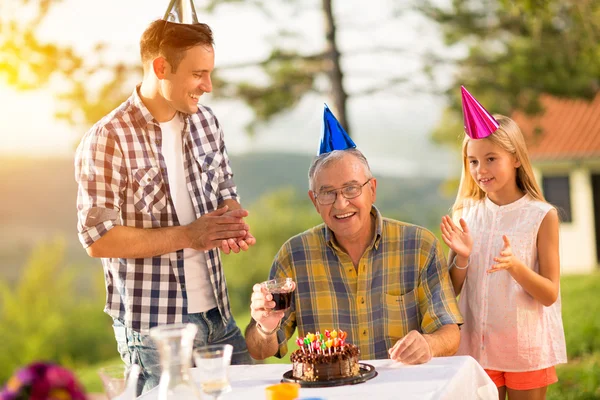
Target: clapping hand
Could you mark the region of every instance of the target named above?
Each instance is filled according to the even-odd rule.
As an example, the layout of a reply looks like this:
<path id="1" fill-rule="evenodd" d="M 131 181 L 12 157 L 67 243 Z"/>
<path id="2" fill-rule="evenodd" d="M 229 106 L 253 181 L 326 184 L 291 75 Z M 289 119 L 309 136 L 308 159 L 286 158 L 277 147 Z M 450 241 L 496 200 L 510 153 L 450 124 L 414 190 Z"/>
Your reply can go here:
<path id="1" fill-rule="evenodd" d="M 446 215 L 442 217 L 442 221 L 440 225 L 442 234 L 442 238 L 447 245 L 459 256 L 466 258 L 470 257 L 473 245 L 473 240 L 465 220 L 461 218 L 460 221 L 461 228 L 457 227 L 449 216 Z"/>
<path id="2" fill-rule="evenodd" d="M 185 227 L 189 239 L 189 243 L 186 247 L 198 250 L 210 250 L 221 246 L 224 240 L 241 240 L 247 237 L 249 233 L 249 226 L 242 221 L 248 214 L 247 210 L 239 209 L 228 211 L 228 205 L 203 215 L 199 218 Z"/>
<path id="3" fill-rule="evenodd" d="M 222 241 L 220 248 L 223 253 L 228 254 L 231 252 L 235 253 L 239 253 L 241 249 L 241 251 L 248 251 L 249 247 L 255 244 L 256 240 L 253 235 L 249 231 L 243 238 L 233 239 L 232 238 Z"/>
<path id="4" fill-rule="evenodd" d="M 486 272 L 491 273 L 497 272 L 502 270 L 506 270 L 510 272 L 513 268 L 517 266 L 522 265 L 522 263 L 513 253 L 508 237 L 505 235 L 502 236 L 504 243 L 502 251 L 500 253 L 500 257 L 495 257 L 494 260 L 496 264 L 492 266 L 493 267 Z"/>
<path id="5" fill-rule="evenodd" d="M 245 236 L 236 238 L 223 239 L 219 247 L 224 254 L 229 254 L 232 252 L 237 254 L 241 251 L 248 251 L 249 247 L 255 244 L 256 240 L 254 236 L 248 231 L 247 231 Z M 224 215 L 227 215 L 234 211 L 229 211 Z M 245 216 L 248 216 L 247 210 Z"/>

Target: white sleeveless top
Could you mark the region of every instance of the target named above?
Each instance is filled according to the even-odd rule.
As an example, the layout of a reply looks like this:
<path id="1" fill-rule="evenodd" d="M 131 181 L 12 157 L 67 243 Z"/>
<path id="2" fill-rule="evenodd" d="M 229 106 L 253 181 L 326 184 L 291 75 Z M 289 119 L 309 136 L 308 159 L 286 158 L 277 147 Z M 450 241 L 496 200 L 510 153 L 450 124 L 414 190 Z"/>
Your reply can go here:
<path id="1" fill-rule="evenodd" d="M 457 355 L 469 355 L 475 358 L 483 368 L 509 372 L 522 372 L 542 369 L 561 363 L 566 363 L 566 348 L 561 313 L 560 290 L 557 301 L 547 308 L 526 292 L 506 270 L 490 274 L 486 272 L 495 263 L 493 259 L 499 255 L 503 247 L 503 234 L 509 238 L 513 252 L 526 266 L 539 273 L 537 250 L 537 233 L 544 218 L 553 206 L 526 196 L 506 206 L 498 206 L 487 198 L 480 201 L 467 201 L 462 213 L 474 239 L 474 245 L 466 278 L 459 299 L 459 307 L 465 321 L 461 328 L 461 341 Z"/>
<path id="2" fill-rule="evenodd" d="M 197 220 L 186 181 L 183 156 L 182 137 L 183 121 L 177 112 L 172 120 L 161 124 L 162 140 L 161 152 L 165 160 L 169 182 L 170 193 L 180 225 L 186 225 Z M 197 313 L 209 310 L 217 306 L 204 251 L 199 251 L 189 248 L 184 248 L 184 271 L 188 304 L 188 313 Z"/>

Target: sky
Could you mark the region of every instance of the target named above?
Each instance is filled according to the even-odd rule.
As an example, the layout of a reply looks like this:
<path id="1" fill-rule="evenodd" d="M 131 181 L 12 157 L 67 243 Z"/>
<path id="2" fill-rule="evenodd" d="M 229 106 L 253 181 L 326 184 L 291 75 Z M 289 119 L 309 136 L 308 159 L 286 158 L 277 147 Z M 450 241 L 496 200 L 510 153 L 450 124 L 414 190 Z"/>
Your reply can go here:
<path id="1" fill-rule="evenodd" d="M 401 92 L 351 98 L 348 103 L 348 112 L 354 140 L 370 161 L 374 171 L 385 174 L 410 176 L 419 175 L 449 176 L 459 170 L 460 166 L 454 155 L 430 142 L 429 133 L 439 119 L 445 101 L 441 98 L 425 94 Z M 356 0 L 334 1 L 335 16 L 339 25 L 338 38 L 342 51 L 352 55 L 343 57 L 343 67 L 346 73 L 345 82 L 349 91 L 355 91 L 377 82 L 382 78 L 400 72 L 418 81 L 420 67 L 413 55 L 425 46 L 440 48 L 441 42 L 433 26 L 410 14 L 401 22 L 387 22 L 392 0 L 376 0 L 378 7 L 365 7 L 363 2 Z M 38 29 L 39 35 L 49 41 L 73 45 L 79 53 L 92 55 L 92 50 L 96 43 L 103 41 L 109 44 L 113 57 L 135 63 L 138 59 L 138 39 L 149 22 L 163 16 L 169 0 L 106 0 L 93 2 L 88 0 L 63 0 L 60 4 L 53 6 L 45 22 Z M 252 117 L 250 109 L 238 101 L 217 101 L 205 94 L 200 102 L 213 108 L 225 131 L 228 150 L 231 155 L 252 151 L 273 151 L 312 154 L 316 152 L 322 127 L 323 103 L 330 101 L 327 97 L 316 95 L 306 96 L 295 109 L 275 118 L 269 124 L 258 127 L 256 136 L 250 138 L 243 129 Z M 54 102 L 48 90 L 20 93 L 0 84 L 0 153 L 71 157 L 82 132 L 53 118 Z M 238 6 L 220 6 L 216 13 L 199 17 L 213 28 L 216 46 L 216 67 L 263 59 L 269 52 L 268 40 L 276 33 L 275 24 L 254 9 Z M 323 17 L 319 9 L 320 1 L 304 0 L 308 6 L 299 15 L 293 15 L 284 7 L 269 9 L 278 21 L 284 21 L 287 26 L 305 33 L 297 45 L 308 51 L 321 49 L 323 45 Z M 374 44 L 406 48 L 406 56 L 381 55 L 376 58 L 353 50 L 367 49 Z M 3 12 L 16 13 L 26 20 L 28 11 L 22 7 L 16 8 L 16 0 L 0 0 Z"/>

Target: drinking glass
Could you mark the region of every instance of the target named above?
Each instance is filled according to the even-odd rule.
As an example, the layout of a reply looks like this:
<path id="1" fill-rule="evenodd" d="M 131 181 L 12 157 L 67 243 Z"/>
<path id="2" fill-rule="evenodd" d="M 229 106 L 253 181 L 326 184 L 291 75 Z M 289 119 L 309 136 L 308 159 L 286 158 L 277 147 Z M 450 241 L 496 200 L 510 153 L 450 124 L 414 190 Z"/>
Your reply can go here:
<path id="1" fill-rule="evenodd" d="M 194 361 L 199 371 L 200 385 L 203 392 L 217 400 L 221 394 L 231 391 L 228 375 L 228 371 L 233 351 L 233 346 L 228 344 L 216 344 L 207 346 L 194 350 Z"/>
<path id="2" fill-rule="evenodd" d="M 278 278 L 270 280 L 261 283 L 262 287 L 266 289 L 272 296 L 275 303 L 274 311 L 285 311 L 290 307 L 293 293 L 295 289 L 295 284 L 292 278 Z"/>
<path id="3" fill-rule="evenodd" d="M 129 370 L 125 364 L 119 364 L 102 367 L 98 371 L 105 393 L 110 400 L 115 399 L 124 395 L 128 399 L 135 399 L 136 397 L 137 381 L 140 371 L 139 365 L 133 365 Z"/>
<path id="4" fill-rule="evenodd" d="M 196 325 L 188 323 L 189 324 L 171 324 L 158 326 L 150 329 L 150 335 L 156 344 L 160 354 L 161 373 L 158 388 L 158 400 L 197 400 L 200 396 L 200 392 L 194 381 L 191 379 L 189 371 L 192 361 L 193 342 L 198 329 Z"/>

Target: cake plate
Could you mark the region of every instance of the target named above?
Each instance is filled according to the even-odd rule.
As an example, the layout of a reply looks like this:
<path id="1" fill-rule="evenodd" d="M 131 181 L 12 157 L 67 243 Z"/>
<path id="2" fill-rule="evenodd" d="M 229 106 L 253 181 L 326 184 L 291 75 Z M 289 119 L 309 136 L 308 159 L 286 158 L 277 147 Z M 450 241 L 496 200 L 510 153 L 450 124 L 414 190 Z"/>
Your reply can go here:
<path id="1" fill-rule="evenodd" d="M 323 381 L 307 381 L 293 377 L 293 371 L 291 370 L 284 373 L 281 382 L 287 382 L 298 383 L 301 387 L 308 388 L 331 387 L 357 384 L 365 382 L 377 376 L 377 372 L 374 366 L 364 363 L 359 363 L 359 375 L 354 376 Z"/>

